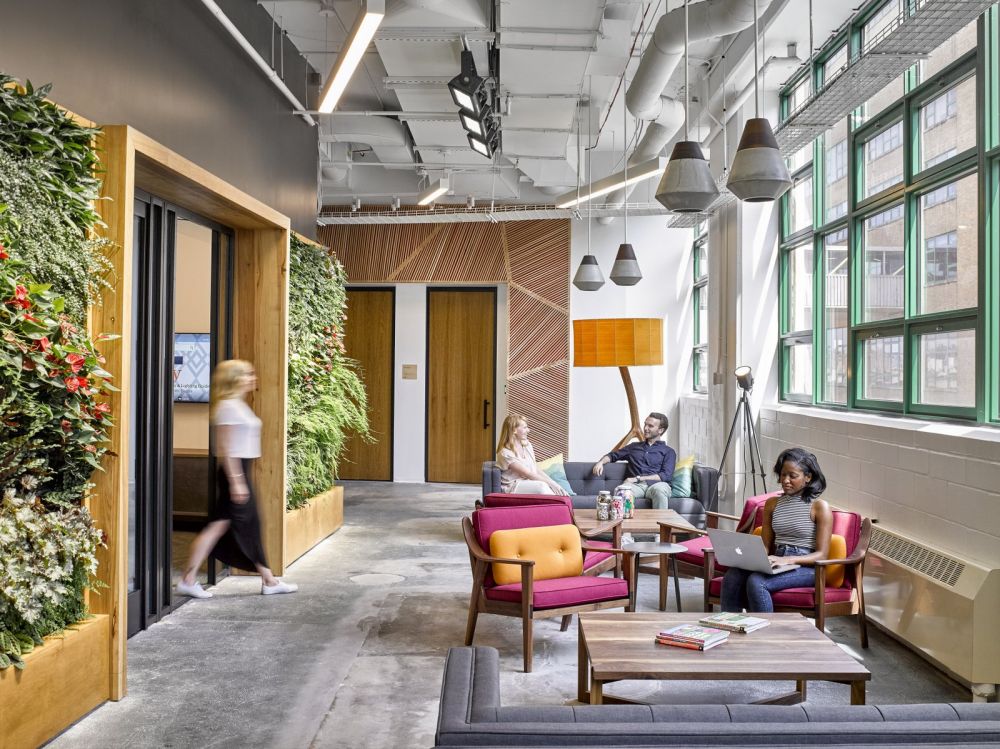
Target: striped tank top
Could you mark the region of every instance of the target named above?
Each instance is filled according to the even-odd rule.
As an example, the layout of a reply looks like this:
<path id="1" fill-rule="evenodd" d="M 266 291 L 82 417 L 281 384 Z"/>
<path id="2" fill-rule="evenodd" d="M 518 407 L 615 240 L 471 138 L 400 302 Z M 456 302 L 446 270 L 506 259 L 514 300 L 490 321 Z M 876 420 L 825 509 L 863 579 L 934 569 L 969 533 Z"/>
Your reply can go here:
<path id="1" fill-rule="evenodd" d="M 791 545 L 812 550 L 816 550 L 816 525 L 811 516 L 812 502 L 803 501 L 800 496 L 782 496 L 778 500 L 774 508 L 771 519 L 771 523 L 776 545 Z"/>

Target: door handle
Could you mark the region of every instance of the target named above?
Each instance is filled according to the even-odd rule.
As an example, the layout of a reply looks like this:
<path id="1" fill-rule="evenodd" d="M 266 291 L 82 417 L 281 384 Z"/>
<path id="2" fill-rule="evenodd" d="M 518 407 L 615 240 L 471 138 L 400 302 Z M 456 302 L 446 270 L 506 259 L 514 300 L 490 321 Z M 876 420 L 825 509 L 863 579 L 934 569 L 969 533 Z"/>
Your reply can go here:
<path id="1" fill-rule="evenodd" d="M 488 420 L 488 412 L 490 401 L 485 399 L 484 398 L 483 405 L 483 428 L 486 429 L 490 427 L 490 424 Z"/>

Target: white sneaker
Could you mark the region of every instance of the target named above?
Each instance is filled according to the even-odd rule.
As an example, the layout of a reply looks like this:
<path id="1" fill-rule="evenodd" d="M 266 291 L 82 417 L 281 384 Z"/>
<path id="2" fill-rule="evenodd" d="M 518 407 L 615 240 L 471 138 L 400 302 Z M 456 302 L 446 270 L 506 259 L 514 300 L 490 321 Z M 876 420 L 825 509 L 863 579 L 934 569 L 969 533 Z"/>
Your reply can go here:
<path id="1" fill-rule="evenodd" d="M 206 591 L 199 582 L 195 582 L 189 585 L 182 580 L 177 583 L 176 590 L 179 594 L 185 595 L 193 598 L 204 599 L 208 599 L 213 597 L 213 593 Z"/>
<path id="2" fill-rule="evenodd" d="M 269 586 L 262 584 L 261 595 L 267 595 L 293 593 L 298 590 L 297 584 L 284 582 L 280 580 L 275 585 Z"/>

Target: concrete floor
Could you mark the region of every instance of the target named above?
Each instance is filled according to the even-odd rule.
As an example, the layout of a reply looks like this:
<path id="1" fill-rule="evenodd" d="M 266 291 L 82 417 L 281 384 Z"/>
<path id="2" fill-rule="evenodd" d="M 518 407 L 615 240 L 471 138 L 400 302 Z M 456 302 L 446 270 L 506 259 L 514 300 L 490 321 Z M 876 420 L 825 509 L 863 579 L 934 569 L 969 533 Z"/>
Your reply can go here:
<path id="1" fill-rule="evenodd" d="M 432 746 L 443 662 L 447 647 L 462 644 L 471 578 L 459 518 L 471 510 L 479 487 L 349 482 L 346 486 L 345 527 L 293 565 L 286 578 L 301 585 L 298 594 L 260 597 L 258 577 L 231 577 L 222 581 L 211 600 L 193 601 L 128 642 L 128 697 L 97 709 L 49 744 L 56 749 L 134 747 L 238 747 L 242 749 L 371 749 Z M 576 699 L 576 625 L 560 633 L 558 620 L 536 621 L 534 672 L 522 674 L 519 620 L 483 614 L 479 621 L 475 643 L 498 647 L 502 660 L 501 694 L 504 704 L 562 704 Z M 859 651 L 854 623 L 845 618 L 832 620 L 828 633 L 872 671 L 867 700 L 871 704 L 968 701 L 969 692 L 875 629 L 868 651 Z M 676 682 L 618 685 L 609 692 L 667 703 L 746 702 L 790 690 L 791 684 Z M 811 703 L 848 704 L 847 686 L 813 681 L 808 691 Z M 639 610 L 655 609 L 655 577 L 643 575 L 640 580 Z M 701 582 L 681 580 L 685 609 L 699 610 Z"/>

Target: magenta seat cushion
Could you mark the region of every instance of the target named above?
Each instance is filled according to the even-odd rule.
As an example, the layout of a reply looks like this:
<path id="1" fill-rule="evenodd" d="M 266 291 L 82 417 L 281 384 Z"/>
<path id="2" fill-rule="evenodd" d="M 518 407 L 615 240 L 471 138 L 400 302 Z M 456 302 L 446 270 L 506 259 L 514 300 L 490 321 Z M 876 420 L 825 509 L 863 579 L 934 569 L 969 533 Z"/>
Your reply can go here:
<path id="1" fill-rule="evenodd" d="M 618 578 L 581 576 L 537 581 L 533 583 L 533 608 L 538 609 L 556 608 L 629 597 L 627 581 Z M 491 600 L 521 602 L 521 583 L 514 583 L 486 589 L 486 597 Z"/>
<path id="2" fill-rule="evenodd" d="M 842 536 L 845 539 L 848 557 L 852 554 L 857 545 L 860 535 L 862 520 L 860 515 L 853 512 L 837 511 L 833 511 L 833 520 L 831 533 Z"/>
<path id="3" fill-rule="evenodd" d="M 786 606 L 800 608 L 812 608 L 814 597 L 814 588 L 791 588 L 772 594 L 772 600 L 776 606 Z M 832 589 L 827 588 L 825 592 L 825 602 L 832 603 L 850 601 L 852 593 L 852 588 L 849 582 L 845 581 L 844 587 Z M 720 597 L 723 577 L 714 577 L 710 585 L 710 594 L 714 597 Z"/>
<path id="4" fill-rule="evenodd" d="M 615 556 L 610 553 L 604 552 L 586 551 L 584 560 L 583 569 L 588 570 L 608 559 Z M 585 542 L 591 546 L 596 546 L 606 548 L 612 548 L 612 543 L 605 541 L 589 540 Z"/>
<path id="5" fill-rule="evenodd" d="M 501 507 L 530 506 L 544 504 L 552 504 L 563 505 L 572 510 L 572 502 L 569 497 L 558 495 L 542 495 L 520 494 L 492 493 L 485 496 L 483 500 L 484 506 L 488 508 Z"/>

